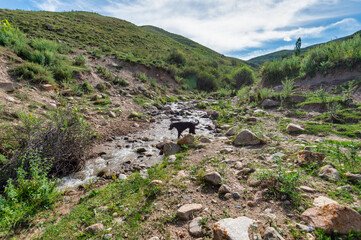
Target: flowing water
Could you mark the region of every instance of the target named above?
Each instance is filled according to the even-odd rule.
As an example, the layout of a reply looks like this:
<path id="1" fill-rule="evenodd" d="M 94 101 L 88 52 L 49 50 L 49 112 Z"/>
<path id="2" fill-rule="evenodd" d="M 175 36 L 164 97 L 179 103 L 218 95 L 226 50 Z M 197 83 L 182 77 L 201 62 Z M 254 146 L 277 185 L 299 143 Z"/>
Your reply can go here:
<path id="1" fill-rule="evenodd" d="M 213 125 L 212 120 L 209 119 L 205 111 L 194 109 L 195 102 L 183 102 L 179 103 L 172 103 L 164 107 L 163 110 L 155 110 L 148 112 L 156 120 L 148 128 L 131 135 L 117 137 L 111 144 L 107 143 L 107 151 L 96 158 L 87 160 L 82 170 L 76 173 L 66 177 L 61 180 L 58 187 L 60 189 L 68 189 L 75 188 L 81 185 L 87 184 L 97 178 L 98 173 L 103 169 L 109 169 L 118 174 L 125 166 L 136 165 L 145 168 L 150 167 L 160 162 L 165 157 L 159 154 L 159 150 L 154 145 L 165 140 L 177 141 L 177 129 L 169 130 L 169 126 L 172 121 L 200 121 L 196 128 L 196 135 L 207 136 L 213 135 L 212 127 Z M 136 152 L 143 147 L 146 152 L 140 153 Z M 188 129 L 183 132 L 182 137 L 188 133 Z"/>

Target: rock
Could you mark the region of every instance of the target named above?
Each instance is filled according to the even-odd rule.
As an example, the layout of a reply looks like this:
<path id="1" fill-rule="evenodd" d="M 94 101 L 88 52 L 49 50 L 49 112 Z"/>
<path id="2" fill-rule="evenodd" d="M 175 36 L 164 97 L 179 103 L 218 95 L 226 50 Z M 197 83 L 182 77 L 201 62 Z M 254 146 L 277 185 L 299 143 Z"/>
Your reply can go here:
<path id="1" fill-rule="evenodd" d="M 253 198 L 255 202 L 259 202 L 263 200 L 263 192 L 261 191 L 257 191 L 254 196 L 254 198 Z"/>
<path id="2" fill-rule="evenodd" d="M 247 206 L 252 207 L 256 207 L 257 205 L 258 204 L 254 201 L 247 201 L 246 205 L 247 203 Z"/>
<path id="3" fill-rule="evenodd" d="M 231 193 L 227 193 L 224 195 L 224 199 L 228 200 L 232 198 L 232 194 Z"/>
<path id="4" fill-rule="evenodd" d="M 238 161 L 234 164 L 234 168 L 238 170 L 239 170 L 243 169 L 244 165 L 242 162 Z"/>
<path id="5" fill-rule="evenodd" d="M 189 134 L 179 139 L 177 143 L 178 145 L 182 145 L 184 144 L 189 146 L 194 145 L 195 139 L 194 135 Z"/>
<path id="6" fill-rule="evenodd" d="M 204 143 L 211 143 L 211 140 L 209 138 L 205 137 L 200 137 L 198 140 L 199 142 Z"/>
<path id="7" fill-rule="evenodd" d="M 305 165 L 316 162 L 319 164 L 321 164 L 325 158 L 325 154 L 324 154 L 305 150 L 298 152 L 298 163 L 304 165 Z"/>
<path id="8" fill-rule="evenodd" d="M 333 203 L 337 203 L 337 202 L 329 198 L 323 196 L 319 196 L 321 197 L 316 197 L 318 198 L 314 199 L 313 204 L 315 207 L 322 207 L 328 204 Z"/>
<path id="9" fill-rule="evenodd" d="M 252 178 L 249 178 L 247 182 L 249 186 L 254 187 L 255 187 L 259 186 L 262 182 L 263 181 L 254 177 L 250 177 Z"/>
<path id="10" fill-rule="evenodd" d="M 238 128 L 239 127 L 235 126 L 231 128 L 226 132 L 225 136 L 226 135 L 227 136 L 231 136 L 235 135 Z"/>
<path id="11" fill-rule="evenodd" d="M 230 187 L 224 184 L 222 184 L 218 191 L 219 195 L 220 194 L 230 193 L 232 191 Z"/>
<path id="12" fill-rule="evenodd" d="M 172 142 L 167 142 L 169 143 L 165 143 L 163 147 L 163 152 L 165 156 L 173 155 L 179 152 L 180 150 L 180 146 Z"/>
<path id="13" fill-rule="evenodd" d="M 281 104 L 277 101 L 275 101 L 271 99 L 266 99 L 262 102 L 261 106 L 267 108 L 276 107 L 280 105 Z"/>
<path id="14" fill-rule="evenodd" d="M 314 193 L 318 191 L 310 187 L 306 186 L 301 186 L 299 187 L 302 191 L 312 193 Z"/>
<path id="15" fill-rule="evenodd" d="M 299 132 L 304 131 L 304 127 L 303 129 L 301 126 L 291 123 L 289 123 L 286 128 L 286 131 L 289 133 Z"/>
<path id="16" fill-rule="evenodd" d="M 124 174 L 119 174 L 118 179 L 122 180 L 126 180 L 127 178 L 128 177 Z"/>
<path id="17" fill-rule="evenodd" d="M 177 210 L 177 216 L 182 220 L 188 220 L 190 219 L 192 214 L 195 212 L 202 210 L 203 206 L 200 204 L 188 204 L 184 205 Z"/>
<path id="18" fill-rule="evenodd" d="M 149 175 L 146 169 L 144 169 L 140 171 L 139 174 L 142 179 L 148 179 L 149 177 Z"/>
<path id="19" fill-rule="evenodd" d="M 235 240 L 249 240 L 248 234 L 248 230 L 251 225 L 253 222 L 253 220 L 249 218 L 245 217 L 239 217 L 235 219 L 229 218 L 223 219 L 215 223 L 213 228 L 214 236 L 214 240 L 222 240 L 226 239 Z"/>
<path id="20" fill-rule="evenodd" d="M 42 89 L 46 91 L 50 91 L 54 89 L 54 86 L 50 84 L 45 84 L 41 85 Z"/>
<path id="21" fill-rule="evenodd" d="M 104 236 L 104 240 L 105 239 L 107 240 L 112 239 L 112 234 L 105 234 Z"/>
<path id="22" fill-rule="evenodd" d="M 17 83 L 5 82 L 1 82 L 0 85 L 0 89 L 4 90 L 6 92 L 12 92 L 18 89 L 21 89 L 22 87 L 23 86 Z"/>
<path id="23" fill-rule="evenodd" d="M 214 185 L 220 185 L 222 180 L 222 179 L 221 175 L 217 172 L 210 172 L 212 173 L 208 173 L 204 175 L 204 179 L 208 182 L 209 182 Z"/>
<path id="24" fill-rule="evenodd" d="M 265 111 L 261 109 L 257 109 L 253 112 L 256 114 L 264 114 L 265 112 Z"/>
<path id="25" fill-rule="evenodd" d="M 265 230 L 264 236 L 264 240 L 284 240 L 284 238 L 272 227 L 267 227 Z"/>
<path id="26" fill-rule="evenodd" d="M 238 199 L 242 197 L 241 196 L 238 192 L 234 192 L 233 195 L 234 199 Z"/>
<path id="27" fill-rule="evenodd" d="M 220 152 L 222 154 L 228 154 L 233 152 L 233 149 L 231 148 L 223 148 L 225 149 L 221 149 Z"/>
<path id="28" fill-rule="evenodd" d="M 361 174 L 355 174 L 347 172 L 347 173 L 344 174 L 345 177 L 350 181 L 356 183 L 361 181 Z"/>
<path id="29" fill-rule="evenodd" d="M 198 217 L 194 219 L 190 222 L 189 227 L 189 231 L 191 235 L 195 237 L 199 237 L 202 236 L 202 227 L 200 223 L 199 222 L 202 218 L 200 217 Z"/>
<path id="30" fill-rule="evenodd" d="M 66 89 L 62 90 L 61 95 L 66 96 L 71 96 L 75 93 L 74 92 L 71 88 Z"/>
<path id="31" fill-rule="evenodd" d="M 85 228 L 84 232 L 89 233 L 96 233 L 101 231 L 104 230 L 104 225 L 102 223 L 98 223 L 87 227 L 88 228 Z"/>
<path id="32" fill-rule="evenodd" d="M 302 231 L 305 232 L 312 232 L 312 228 L 309 227 L 303 224 L 297 223 L 296 222 L 296 227 Z"/>
<path id="33" fill-rule="evenodd" d="M 219 129 L 226 130 L 230 128 L 230 125 L 223 125 L 219 127 L 221 128 Z"/>
<path id="34" fill-rule="evenodd" d="M 167 160 L 169 164 L 170 163 L 174 163 L 176 160 L 176 156 L 174 155 L 170 155 Z"/>
<path id="35" fill-rule="evenodd" d="M 112 118 L 116 118 L 117 116 L 113 111 L 109 111 L 107 114 L 108 116 Z"/>
<path id="36" fill-rule="evenodd" d="M 236 175 L 238 176 L 242 176 L 242 177 L 250 174 L 253 170 L 249 168 L 245 168 L 241 169 L 239 172 L 238 171 Z"/>
<path id="37" fill-rule="evenodd" d="M 143 147 L 139 148 L 137 148 L 136 151 L 138 153 L 142 153 L 146 152 L 146 149 Z"/>
<path id="38" fill-rule="evenodd" d="M 318 176 L 327 180 L 332 181 L 338 181 L 340 178 L 340 174 L 337 169 L 336 169 L 330 165 L 326 165 L 321 168 L 320 168 Z"/>
<path id="39" fill-rule="evenodd" d="M 53 110 L 57 109 L 57 105 L 53 103 L 46 103 L 45 107 L 47 107 L 45 108 L 49 110 Z"/>
<path id="40" fill-rule="evenodd" d="M 261 140 L 253 133 L 247 129 L 244 129 L 238 134 L 233 143 L 235 146 L 250 145 L 257 145 L 261 143 Z"/>
<path id="41" fill-rule="evenodd" d="M 148 240 L 161 240 L 157 237 L 153 237 Z"/>
<path id="42" fill-rule="evenodd" d="M 154 180 L 150 182 L 149 185 L 150 186 L 154 186 L 163 184 L 164 183 L 160 180 Z"/>
<path id="43" fill-rule="evenodd" d="M 6 100 L 9 102 L 15 102 L 15 99 L 12 97 L 8 96 L 7 98 L 6 96 Z"/>
<path id="44" fill-rule="evenodd" d="M 302 220 L 309 223 L 312 227 L 317 228 L 324 230 L 326 234 L 331 234 L 336 231 L 341 234 L 348 234 L 352 229 L 356 231 L 361 230 L 361 215 L 356 211 L 346 206 L 341 205 L 336 203 L 331 203 L 321 207 L 316 207 L 307 209 L 301 216 Z"/>

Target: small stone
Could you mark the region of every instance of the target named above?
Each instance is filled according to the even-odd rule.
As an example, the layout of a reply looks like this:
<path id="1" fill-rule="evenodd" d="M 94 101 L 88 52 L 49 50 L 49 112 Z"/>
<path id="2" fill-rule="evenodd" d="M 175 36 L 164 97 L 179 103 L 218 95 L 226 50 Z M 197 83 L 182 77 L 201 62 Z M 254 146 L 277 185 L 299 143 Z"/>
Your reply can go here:
<path id="1" fill-rule="evenodd" d="M 153 237 L 148 240 L 161 240 L 157 237 Z"/>
<path id="2" fill-rule="evenodd" d="M 310 187 L 306 186 L 301 186 L 299 187 L 302 191 L 312 193 L 314 193 L 318 191 Z"/>
<path id="3" fill-rule="evenodd" d="M 266 240 L 284 240 L 284 238 L 272 227 L 268 227 L 265 229 L 264 238 Z"/>
<path id="4" fill-rule="evenodd" d="M 233 195 L 234 199 L 238 199 L 242 197 L 241 196 L 238 192 L 234 192 Z"/>
<path id="5" fill-rule="evenodd" d="M 9 102 L 15 102 L 15 99 L 12 97 L 8 96 L 7 98 L 6 96 L 6 100 Z"/>
<path id="6" fill-rule="evenodd" d="M 87 227 L 88 228 L 85 228 L 84 232 L 89 233 L 96 233 L 101 231 L 104 230 L 104 225 L 102 223 L 98 223 Z"/>
<path id="7" fill-rule="evenodd" d="M 235 219 L 229 218 L 223 219 L 215 223 L 213 228 L 214 236 L 214 240 L 222 240 L 226 239 L 239 240 L 249 240 L 248 234 L 248 230 L 251 225 L 252 225 L 253 221 L 252 219 L 245 217 L 239 217 Z"/>
<path id="8" fill-rule="evenodd" d="M 263 200 L 263 192 L 261 191 L 257 191 L 254 196 L 254 200 L 255 202 L 259 202 Z"/>
<path id="9" fill-rule="evenodd" d="M 45 109 L 52 110 L 56 110 L 57 109 L 57 105 L 53 103 L 46 103 L 45 107 L 47 108 Z"/>
<path id="10" fill-rule="evenodd" d="M 50 91 L 54 89 L 54 86 L 50 84 L 45 84 L 41 85 L 42 89 L 46 91 Z"/>
<path id="11" fill-rule="evenodd" d="M 238 161 L 237 161 L 234 166 L 235 169 L 240 170 L 244 167 L 244 164 L 242 162 Z"/>
<path id="12" fill-rule="evenodd" d="M 195 237 L 199 237 L 202 236 L 202 227 L 200 223 L 199 222 L 202 218 L 200 217 L 198 217 L 194 219 L 190 222 L 189 227 L 189 231 L 191 235 Z"/>
<path id="13" fill-rule="evenodd" d="M 105 234 L 104 236 L 104 240 L 105 239 L 107 240 L 112 239 L 112 234 Z"/>
<path id="14" fill-rule="evenodd" d="M 348 172 L 343 175 L 350 181 L 356 183 L 361 182 L 361 174 L 355 174 Z"/>
<path id="15" fill-rule="evenodd" d="M 124 174 L 119 174 L 118 179 L 122 180 L 126 180 L 127 178 L 128 177 Z"/>
<path id="16" fill-rule="evenodd" d="M 167 160 L 169 164 L 170 163 L 174 163 L 176 160 L 176 156 L 174 155 L 170 155 Z"/>
<path id="17" fill-rule="evenodd" d="M 112 118 L 116 118 L 117 116 L 113 111 L 109 111 L 107 114 L 108 116 Z"/>
<path id="18" fill-rule="evenodd" d="M 195 139 L 194 135 L 189 134 L 179 139 L 177 143 L 178 145 L 182 145 L 184 144 L 190 146 L 194 145 Z"/>
<path id="19" fill-rule="evenodd" d="M 247 206 L 254 208 L 252 207 L 256 207 L 257 203 L 256 205 L 256 202 L 252 201 L 247 201 L 246 205 L 247 203 Z"/>
<path id="20" fill-rule="evenodd" d="M 318 176 L 327 180 L 332 181 L 338 181 L 340 178 L 340 174 L 337 169 L 336 169 L 330 165 L 326 165 L 321 168 L 320 168 Z"/>
<path id="21" fill-rule="evenodd" d="M 228 185 L 222 184 L 218 191 L 219 195 L 220 194 L 230 193 L 232 191 L 230 187 Z"/>
<path id="22" fill-rule="evenodd" d="M 296 227 L 302 231 L 305 232 L 312 232 L 312 228 L 309 227 L 305 225 L 300 223 L 296 223 Z"/>
<path id="23" fill-rule="evenodd" d="M 212 142 L 209 138 L 205 137 L 201 137 L 197 140 L 202 143 L 211 143 Z"/>
<path id="24" fill-rule="evenodd" d="M 304 127 L 303 129 L 301 126 L 291 123 L 289 123 L 286 128 L 286 130 L 288 133 L 292 133 L 304 131 Z"/>
<path id="25" fill-rule="evenodd" d="M 163 151 L 165 156 L 173 155 L 179 152 L 180 150 L 180 146 L 172 142 L 169 142 L 165 143 L 163 147 Z"/>
<path id="26" fill-rule="evenodd" d="M 150 182 L 149 185 L 150 186 L 162 185 L 164 183 L 160 180 L 154 180 Z"/>
<path id="27" fill-rule="evenodd" d="M 257 145 L 261 143 L 261 140 L 253 133 L 247 129 L 244 129 L 239 133 L 233 142 L 233 143 L 235 146 L 252 145 Z"/>
<path id="28" fill-rule="evenodd" d="M 272 107 L 276 107 L 280 105 L 281 104 L 277 101 L 270 99 L 266 99 L 262 102 L 261 106 L 267 108 L 267 107 L 271 108 Z"/>
<path id="29" fill-rule="evenodd" d="M 226 135 L 227 136 L 231 136 L 235 135 L 238 128 L 238 127 L 235 126 L 231 128 L 226 132 L 225 136 Z"/>
<path id="30" fill-rule="evenodd" d="M 137 154 L 138 153 L 142 153 L 146 152 L 146 149 L 143 147 L 136 149 Z"/>
<path id="31" fill-rule="evenodd" d="M 329 198 L 323 196 L 319 196 L 321 197 L 316 197 L 318 198 L 314 199 L 313 204 L 315 207 L 322 207 L 328 204 L 333 203 L 337 203 L 337 202 Z"/>
<path id="32" fill-rule="evenodd" d="M 203 206 L 200 204 L 187 204 L 185 205 L 184 205 L 177 210 L 177 215 L 180 219 L 185 220 L 189 220 L 192 214 L 195 212 L 199 211 L 203 209 Z"/>
<path id="33" fill-rule="evenodd" d="M 232 198 L 232 194 L 231 193 L 227 193 L 224 195 L 224 199 L 229 200 Z"/>
<path id="34" fill-rule="evenodd" d="M 214 185 L 220 185 L 222 180 L 221 175 L 217 172 L 213 172 L 205 174 L 204 179 L 208 182 L 209 182 Z"/>

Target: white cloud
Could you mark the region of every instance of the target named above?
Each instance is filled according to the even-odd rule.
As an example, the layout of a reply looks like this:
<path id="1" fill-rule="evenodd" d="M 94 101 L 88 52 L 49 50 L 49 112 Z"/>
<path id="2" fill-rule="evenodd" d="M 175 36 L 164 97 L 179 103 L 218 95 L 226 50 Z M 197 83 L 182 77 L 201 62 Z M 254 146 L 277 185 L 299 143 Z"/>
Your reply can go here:
<path id="1" fill-rule="evenodd" d="M 57 11 L 62 4 L 61 3 L 59 0 L 45 0 L 43 1 L 32 1 L 35 6 L 42 10 L 49 11 Z"/>

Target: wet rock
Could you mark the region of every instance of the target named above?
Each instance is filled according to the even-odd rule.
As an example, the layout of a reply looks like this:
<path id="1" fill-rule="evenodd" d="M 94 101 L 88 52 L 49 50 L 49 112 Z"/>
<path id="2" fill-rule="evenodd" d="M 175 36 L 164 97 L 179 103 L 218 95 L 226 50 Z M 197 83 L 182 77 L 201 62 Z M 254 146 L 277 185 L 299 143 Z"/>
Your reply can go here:
<path id="1" fill-rule="evenodd" d="M 332 181 L 338 181 L 340 178 L 340 174 L 337 169 L 336 169 L 330 165 L 326 165 L 321 168 L 320 168 L 318 176 L 327 180 Z"/>
<path id="2" fill-rule="evenodd" d="M 212 173 L 208 173 L 204 175 L 204 179 L 208 182 L 214 185 L 220 185 L 222 180 L 222 179 L 221 175 L 217 172 L 210 172 Z"/>
<path id="3" fill-rule="evenodd" d="M 230 193 L 232 190 L 228 185 L 222 184 L 218 191 L 219 194 L 223 194 Z"/>
<path id="4" fill-rule="evenodd" d="M 184 144 L 189 146 L 194 145 L 195 139 L 194 135 L 189 134 L 179 139 L 177 142 L 178 145 L 182 145 Z"/>
<path id="5" fill-rule="evenodd" d="M 350 181 L 356 183 L 361 181 L 361 174 L 355 174 L 348 172 L 343 175 Z"/>
<path id="6" fill-rule="evenodd" d="M 163 147 L 163 152 L 165 156 L 173 155 L 179 152 L 180 150 L 180 146 L 172 142 L 167 142 L 169 143 L 165 143 Z"/>
<path id="7" fill-rule="evenodd" d="M 189 231 L 192 236 L 197 237 L 203 236 L 202 235 L 202 227 L 200 223 L 199 222 L 202 218 L 200 217 L 198 217 L 194 219 L 189 223 Z"/>
<path id="8" fill-rule="evenodd" d="M 177 215 L 180 219 L 185 220 L 189 220 L 191 218 L 192 214 L 198 211 L 202 210 L 203 206 L 200 204 L 187 204 L 185 205 L 184 205 L 177 210 Z"/>
<path id="9" fill-rule="evenodd" d="M 346 206 L 334 203 L 330 203 L 322 207 L 316 207 L 307 209 L 301 216 L 302 220 L 309 223 L 312 227 L 317 228 L 324 230 L 326 234 L 330 234 L 336 231 L 341 234 L 348 234 L 352 229 L 356 231 L 361 230 L 361 215 L 356 211 Z"/>
<path id="10" fill-rule="evenodd" d="M 235 126 L 231 128 L 226 132 L 226 134 L 224 135 L 228 136 L 232 136 L 236 134 L 238 127 Z"/>
<path id="11" fill-rule="evenodd" d="M 270 107 L 269 108 L 273 107 L 277 107 L 281 104 L 279 102 L 271 99 L 266 99 L 262 102 L 261 106 L 266 108 Z"/>
<path id="12" fill-rule="evenodd" d="M 264 240 L 284 240 L 284 238 L 272 227 L 267 227 L 265 230 L 264 236 Z"/>
<path id="13" fill-rule="evenodd" d="M 286 130 L 288 133 L 292 133 L 304 131 L 304 127 L 303 129 L 301 126 L 291 123 L 289 123 L 286 128 Z"/>
<path id="14" fill-rule="evenodd" d="M 244 129 L 238 134 L 233 143 L 235 146 L 252 145 L 257 145 L 261 143 L 261 140 L 253 133 L 247 129 Z"/>
<path id="15" fill-rule="evenodd" d="M 0 85 L 0 89 L 4 90 L 6 92 L 12 92 L 18 89 L 21 89 L 22 87 L 23 86 L 17 83 L 5 82 L 1 82 Z"/>
<path id="16" fill-rule="evenodd" d="M 333 203 L 337 203 L 337 202 L 329 198 L 322 196 L 315 198 L 313 202 L 313 205 L 316 207 L 322 207 L 328 204 Z"/>
<path id="17" fill-rule="evenodd" d="M 101 231 L 104 230 L 104 225 L 102 223 L 98 223 L 87 227 L 88 228 L 85 228 L 84 232 L 89 233 L 96 233 Z"/>
<path id="18" fill-rule="evenodd" d="M 253 222 L 253 220 L 249 218 L 245 217 L 239 217 L 235 219 L 229 218 L 223 219 L 215 223 L 213 228 L 214 236 L 214 240 L 222 240 L 226 239 L 237 240 L 249 240 L 248 234 L 248 230 L 251 225 Z"/>
<path id="19" fill-rule="evenodd" d="M 304 165 L 305 165 L 316 162 L 319 164 L 321 164 L 325 158 L 325 154 L 316 152 L 306 151 L 308 150 L 304 150 L 297 153 L 298 155 L 298 163 Z"/>

